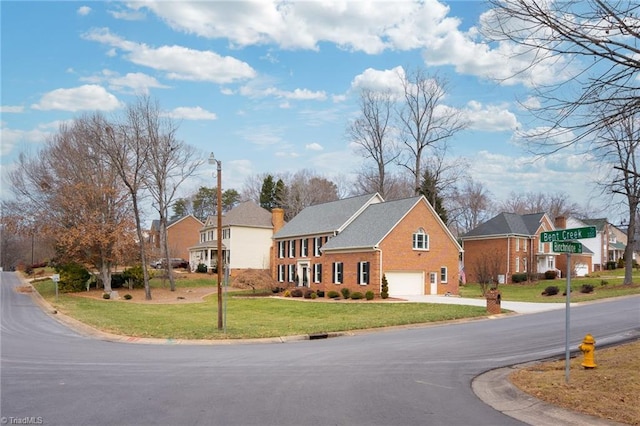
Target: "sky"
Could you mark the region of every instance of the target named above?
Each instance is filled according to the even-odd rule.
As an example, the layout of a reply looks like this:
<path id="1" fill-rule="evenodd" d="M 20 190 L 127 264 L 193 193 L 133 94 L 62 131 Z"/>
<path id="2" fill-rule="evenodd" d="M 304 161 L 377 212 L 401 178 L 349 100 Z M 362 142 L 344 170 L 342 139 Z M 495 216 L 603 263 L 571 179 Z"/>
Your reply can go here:
<path id="1" fill-rule="evenodd" d="M 527 58 L 509 43 L 488 43 L 482 36 L 489 8 L 483 1 L 372 1 L 257 1 L 140 1 L 136 2 L 0 1 L 1 37 L 1 153 L 2 183 L 0 199 L 12 196 L 6 178 L 20 153 L 35 154 L 60 124 L 94 111 L 117 115 L 139 95 L 148 95 L 159 102 L 163 113 L 179 122 L 178 138 L 196 147 L 206 159 L 211 151 L 223 163 L 222 187 L 240 190 L 248 177 L 261 173 L 281 173 L 309 169 L 330 179 L 348 177 L 360 169 L 363 160 L 345 133 L 349 122 L 358 116 L 358 96 L 361 89 L 400 90 L 397 74 L 421 68 L 448 81 L 446 107 L 460 110 L 470 125 L 450 140 L 449 158 L 468 161 L 468 173 L 490 191 L 496 205 L 514 192 L 566 193 L 568 200 L 593 210 L 611 204 L 608 198 L 596 198 L 594 158 L 588 153 L 567 150 L 539 159 L 530 154 L 517 135 L 540 127 L 521 104 L 537 102 L 531 91 L 532 82 L 552 83 L 565 75 L 561 64 L 552 64 L 513 76 Z M 183 188 L 183 196 L 203 185 L 215 186 L 213 166 L 206 164 Z M 615 222 L 616 211 L 597 212 Z"/>

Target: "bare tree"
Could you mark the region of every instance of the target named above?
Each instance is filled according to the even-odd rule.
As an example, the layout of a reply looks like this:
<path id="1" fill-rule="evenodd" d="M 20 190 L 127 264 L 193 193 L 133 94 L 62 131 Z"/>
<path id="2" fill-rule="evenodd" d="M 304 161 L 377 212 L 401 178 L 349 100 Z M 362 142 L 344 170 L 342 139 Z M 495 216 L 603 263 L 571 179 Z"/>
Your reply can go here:
<path id="1" fill-rule="evenodd" d="M 490 218 L 492 213 L 491 200 L 492 196 L 488 190 L 479 182 L 475 182 L 470 178 L 465 178 L 461 187 L 456 189 L 453 195 L 449 197 L 448 210 L 451 216 L 451 223 L 455 228 L 457 235 L 461 235 L 475 228 L 482 223 Z"/>
<path id="2" fill-rule="evenodd" d="M 323 177 L 308 169 L 302 169 L 292 175 L 281 177 L 286 187 L 286 198 L 283 203 L 283 207 L 285 210 L 285 219 L 289 220 L 296 215 L 306 207 L 330 201 L 334 201 L 338 199 L 338 188 L 334 183 Z"/>
<path id="3" fill-rule="evenodd" d="M 616 122 L 605 128 L 600 134 L 599 143 L 594 143 L 594 149 L 613 166 L 610 175 L 609 187 L 611 192 L 622 195 L 627 203 L 629 221 L 627 231 L 627 243 L 624 256 L 625 262 L 625 273 L 624 284 L 630 284 L 634 281 L 632 276 L 633 268 L 633 254 L 635 243 L 637 222 L 636 221 L 639 212 L 640 198 L 640 167 L 636 153 L 640 144 L 640 114 L 617 118 Z"/>
<path id="4" fill-rule="evenodd" d="M 128 105 L 123 119 L 118 122 L 110 123 L 99 117 L 96 120 L 100 130 L 96 132 L 100 142 L 101 151 L 108 159 L 111 166 L 118 175 L 126 187 L 131 199 L 142 267 L 146 300 L 151 300 L 151 289 L 149 285 L 149 274 L 147 264 L 146 245 L 142 227 L 142 219 L 141 202 L 142 192 L 145 188 L 146 173 L 151 141 L 145 112 L 149 107 L 142 99 L 138 99 L 137 103 Z"/>
<path id="5" fill-rule="evenodd" d="M 402 164 L 411 174 L 414 180 L 414 193 L 418 195 L 423 173 L 423 164 L 428 149 L 446 141 L 465 128 L 467 124 L 460 111 L 445 106 L 444 101 L 447 91 L 448 81 L 438 76 L 428 76 L 420 68 L 410 74 L 399 75 L 403 87 L 404 99 L 399 108 L 398 114 L 400 138 L 404 147 L 405 155 Z"/>
<path id="6" fill-rule="evenodd" d="M 497 250 L 495 251 L 489 251 L 482 253 L 479 257 L 475 259 L 471 265 L 475 280 L 479 283 L 482 294 L 484 297 L 488 289 L 499 286 L 499 275 L 501 275 L 501 266 L 505 257 L 504 250 Z"/>
<path id="7" fill-rule="evenodd" d="M 173 273 L 167 233 L 169 206 L 173 203 L 179 186 L 196 171 L 198 167 L 204 163 L 204 158 L 198 157 L 195 149 L 176 138 L 177 127 L 171 119 L 162 117 L 159 105 L 148 98 L 140 98 L 137 106 L 144 122 L 149 140 L 148 160 L 146 164 L 147 169 L 144 175 L 146 188 L 152 196 L 155 208 L 159 215 L 159 231 L 162 254 L 166 262 L 171 291 L 175 291 L 175 279 Z"/>
<path id="8" fill-rule="evenodd" d="M 520 214 L 520 215 L 538 213 L 547 213 L 552 220 L 559 216 L 583 216 L 581 207 L 577 204 L 570 201 L 570 197 L 566 194 L 561 192 L 557 193 L 528 192 L 524 193 L 519 193 L 511 192 L 508 198 L 499 205 L 499 210 L 504 212 Z"/>
<path id="9" fill-rule="evenodd" d="M 130 206 L 125 189 L 99 149 L 96 137 L 104 128 L 100 117 L 77 118 L 71 125 L 62 125 L 58 133 L 53 136 L 35 157 L 20 156 L 19 166 L 9 175 L 17 199 L 10 204 L 11 211 L 20 218 L 23 227 L 37 226 L 41 235 L 50 236 L 55 239 L 61 261 L 73 261 L 94 266 L 99 270 L 105 291 L 110 291 L 112 269 L 115 263 L 122 260 L 129 244 L 133 242 L 133 238 L 129 239 L 133 227 L 130 218 Z"/>
<path id="10" fill-rule="evenodd" d="M 619 137 L 628 125 L 627 120 L 640 114 L 640 100 L 637 81 L 640 70 L 640 23 L 638 16 L 640 5 L 636 2 L 594 0 L 582 1 L 490 0 L 493 8 L 485 17 L 486 34 L 495 41 L 515 43 L 519 48 L 517 59 L 528 58 L 515 75 L 532 74 L 548 66 L 563 71 L 564 76 L 555 83 L 529 81 L 539 102 L 535 107 L 529 106 L 529 112 L 547 125 L 529 135 L 534 152 L 546 154 L 607 134 L 614 128 Z M 614 160 L 611 166 L 619 167 L 621 181 L 611 187 L 626 198 L 630 223 L 636 214 L 627 188 L 634 188 L 634 170 Z M 604 149 L 616 151 L 615 140 L 622 140 L 618 137 L 599 139 L 590 145 L 604 145 Z M 634 235 L 627 235 L 633 241 Z"/>
<path id="11" fill-rule="evenodd" d="M 376 92 L 365 88 L 360 94 L 360 116 L 349 124 L 347 132 L 350 139 L 357 146 L 365 161 L 373 163 L 373 170 L 366 166 L 362 174 L 362 182 L 369 188 L 378 193 L 385 199 L 390 186 L 387 180 L 387 166 L 394 163 L 401 153 L 392 137 L 391 121 L 394 103 L 390 92 Z"/>

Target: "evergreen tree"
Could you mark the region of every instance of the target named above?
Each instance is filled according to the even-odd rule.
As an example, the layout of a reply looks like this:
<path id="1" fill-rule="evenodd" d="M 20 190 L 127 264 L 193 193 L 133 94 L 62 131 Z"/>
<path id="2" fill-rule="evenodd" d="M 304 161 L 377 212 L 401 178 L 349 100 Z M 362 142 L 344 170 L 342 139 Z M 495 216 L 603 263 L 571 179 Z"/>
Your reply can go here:
<path id="1" fill-rule="evenodd" d="M 426 170 L 423 175 L 423 180 L 418 192 L 426 198 L 435 210 L 444 223 L 448 224 L 448 214 L 444 206 L 442 197 L 438 194 L 437 183 L 438 183 L 435 177 L 429 170 Z"/>
<path id="2" fill-rule="evenodd" d="M 260 206 L 270 211 L 277 206 L 277 202 L 275 197 L 276 193 L 276 186 L 273 179 L 273 176 L 269 174 L 264 178 L 260 195 Z"/>

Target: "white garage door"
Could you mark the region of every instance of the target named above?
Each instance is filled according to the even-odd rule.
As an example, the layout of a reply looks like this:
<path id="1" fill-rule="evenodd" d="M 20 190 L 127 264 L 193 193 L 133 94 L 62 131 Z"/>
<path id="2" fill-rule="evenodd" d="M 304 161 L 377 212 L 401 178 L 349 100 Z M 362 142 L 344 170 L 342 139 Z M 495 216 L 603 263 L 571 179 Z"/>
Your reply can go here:
<path id="1" fill-rule="evenodd" d="M 588 274 L 588 265 L 580 263 L 579 263 L 575 265 L 575 270 L 576 276 L 581 277 L 583 277 Z"/>
<path id="2" fill-rule="evenodd" d="M 389 295 L 392 297 L 406 295 L 422 295 L 425 293 L 424 288 L 424 274 L 421 272 L 385 272 L 389 288 Z"/>

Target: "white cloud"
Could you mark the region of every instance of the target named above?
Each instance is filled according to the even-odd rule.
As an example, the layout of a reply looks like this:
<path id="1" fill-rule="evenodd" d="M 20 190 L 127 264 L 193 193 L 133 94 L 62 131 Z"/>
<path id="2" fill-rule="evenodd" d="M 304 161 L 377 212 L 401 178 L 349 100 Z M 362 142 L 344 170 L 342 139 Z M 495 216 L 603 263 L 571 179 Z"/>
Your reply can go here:
<path id="1" fill-rule="evenodd" d="M 278 144 L 283 142 L 282 135 L 282 129 L 273 126 L 263 125 L 264 126 L 250 127 L 246 127 L 238 131 L 238 134 L 244 139 L 255 145 L 262 146 L 268 146 Z"/>
<path id="2" fill-rule="evenodd" d="M 193 120 L 217 120 L 217 114 L 205 110 L 199 106 L 197 107 L 180 107 L 176 108 L 169 112 L 163 115 L 168 116 L 172 118 L 180 119 Z"/>
<path id="3" fill-rule="evenodd" d="M 239 93 L 245 96 L 257 98 L 262 97 L 270 97 L 281 98 L 291 100 L 312 100 L 323 101 L 327 99 L 327 94 L 323 91 L 313 91 L 306 89 L 301 89 L 297 88 L 292 91 L 283 90 L 272 87 L 261 89 L 257 88 L 252 85 L 246 85 L 241 87 Z"/>
<path id="4" fill-rule="evenodd" d="M 77 9 L 77 14 L 81 16 L 85 16 L 91 13 L 91 8 L 87 6 L 81 6 L 81 7 Z"/>
<path id="5" fill-rule="evenodd" d="M 308 144 L 304 147 L 308 150 L 315 151 L 322 151 L 324 148 L 318 143 L 314 143 L 316 142 L 309 144 Z"/>
<path id="6" fill-rule="evenodd" d="M 20 113 L 24 112 L 24 107 L 22 106 L 0 106 L 0 113 Z"/>
<path id="7" fill-rule="evenodd" d="M 353 78 L 351 85 L 351 89 L 357 91 L 365 89 L 369 90 L 382 92 L 387 91 L 396 96 L 404 94 L 401 79 L 406 74 L 402 66 L 398 66 L 394 68 L 386 70 L 378 70 L 370 68 L 367 69 L 362 73 Z"/>
<path id="8" fill-rule="evenodd" d="M 126 52 L 124 57 L 134 63 L 165 72 L 167 77 L 171 79 L 193 81 L 205 81 L 217 83 L 227 83 L 256 77 L 256 71 L 246 63 L 229 56 L 221 56 L 211 51 L 202 51 L 174 45 L 155 48 L 150 47 L 145 44 L 128 41 L 112 33 L 106 28 L 93 30 L 83 35 L 85 39 L 98 42 Z"/>
<path id="9" fill-rule="evenodd" d="M 541 103 L 539 98 L 531 96 L 521 103 L 522 107 L 526 109 L 537 109 L 541 107 Z"/>
<path id="10" fill-rule="evenodd" d="M 115 96 L 108 92 L 103 87 L 96 85 L 84 85 L 79 87 L 68 89 L 57 89 L 45 94 L 38 103 L 31 105 L 32 108 L 40 110 L 59 110 L 75 112 L 85 110 L 94 110 L 111 111 L 120 108 L 121 104 Z"/>
<path id="11" fill-rule="evenodd" d="M 512 131 L 517 129 L 518 123 L 516 116 L 503 105 L 491 105 L 485 106 L 476 101 L 470 101 L 462 111 L 469 122 L 469 129 L 473 130 L 488 131 Z"/>
<path id="12" fill-rule="evenodd" d="M 166 88 L 170 87 L 162 84 L 158 80 L 153 77 L 143 73 L 129 73 L 124 76 L 120 76 L 117 72 L 105 69 L 98 74 L 88 77 L 83 77 L 79 80 L 95 84 L 100 83 L 107 83 L 110 89 L 118 91 L 126 91 L 126 89 L 137 94 L 148 94 L 150 88 Z"/>

